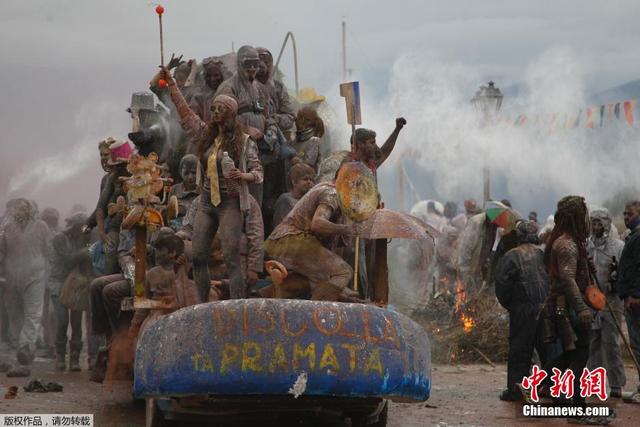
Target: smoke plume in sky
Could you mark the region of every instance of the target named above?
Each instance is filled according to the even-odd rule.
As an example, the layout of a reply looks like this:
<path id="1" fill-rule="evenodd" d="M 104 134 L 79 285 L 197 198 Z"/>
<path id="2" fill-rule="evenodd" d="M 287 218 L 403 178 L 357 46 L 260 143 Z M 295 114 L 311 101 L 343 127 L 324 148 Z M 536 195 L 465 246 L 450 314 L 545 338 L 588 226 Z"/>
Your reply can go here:
<path id="1" fill-rule="evenodd" d="M 503 90 L 515 84 L 529 89 L 504 100 L 503 113 L 571 112 L 583 107 L 588 94 L 637 78 L 640 59 L 635 50 L 640 43 L 639 10 L 636 0 L 597 2 L 561 0 L 550 3 L 464 0 L 447 2 L 412 0 L 389 2 L 321 0 L 300 1 L 232 2 L 166 0 L 164 22 L 166 57 L 173 52 L 197 59 L 230 51 L 244 44 L 267 46 L 277 56 L 287 30 L 295 34 L 298 50 L 301 86 L 312 86 L 327 97 L 341 119 L 345 111 L 337 89 L 342 76 L 340 22 L 346 18 L 349 78 L 360 80 L 363 91 L 364 126 L 376 129 L 381 142 L 393 128 L 395 116 L 404 115 L 410 121 L 399 140 L 396 154 L 381 171 L 383 197 L 394 203 L 396 178 L 393 165 L 404 148 L 411 147 L 416 169 L 408 169 L 422 198 L 457 199 L 481 196 L 480 169 L 487 163 L 495 176 L 494 187 L 501 197 L 511 197 L 522 211 L 532 208 L 547 209 L 559 195 L 578 191 L 600 201 L 623 182 L 636 180 L 636 129 L 612 127 L 544 135 L 526 129 L 480 128 L 468 102 L 478 86 L 493 78 Z M 107 136 L 124 138 L 132 125 L 126 110 L 132 92 L 145 89 L 159 62 L 158 26 L 152 4 L 146 0 L 80 1 L 6 0 L 0 3 L 0 79 L 3 83 L 0 111 L 0 207 L 11 197 L 25 196 L 37 200 L 42 207 L 55 206 L 64 214 L 75 201 L 92 208 L 96 201 L 101 174 L 96 143 Z M 287 85 L 293 87 L 292 53 L 286 50 L 281 63 Z"/>

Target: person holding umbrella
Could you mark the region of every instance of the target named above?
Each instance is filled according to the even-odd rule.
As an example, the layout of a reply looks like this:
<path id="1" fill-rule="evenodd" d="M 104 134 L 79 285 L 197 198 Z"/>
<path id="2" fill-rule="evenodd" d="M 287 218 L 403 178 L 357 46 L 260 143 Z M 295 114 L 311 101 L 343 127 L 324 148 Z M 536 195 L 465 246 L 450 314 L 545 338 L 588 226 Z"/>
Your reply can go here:
<path id="1" fill-rule="evenodd" d="M 511 240 L 516 221 L 519 217 L 518 213 L 501 202 L 495 201 L 488 201 L 485 206 L 485 211 L 470 217 L 460 237 L 456 255 L 457 274 L 459 279 L 463 281 L 469 290 L 476 291 L 480 289 L 483 281 L 492 284 L 492 271 L 500 256 L 513 247 Z M 502 238 L 509 236 L 504 242 L 497 241 L 499 228 L 504 229 Z"/>

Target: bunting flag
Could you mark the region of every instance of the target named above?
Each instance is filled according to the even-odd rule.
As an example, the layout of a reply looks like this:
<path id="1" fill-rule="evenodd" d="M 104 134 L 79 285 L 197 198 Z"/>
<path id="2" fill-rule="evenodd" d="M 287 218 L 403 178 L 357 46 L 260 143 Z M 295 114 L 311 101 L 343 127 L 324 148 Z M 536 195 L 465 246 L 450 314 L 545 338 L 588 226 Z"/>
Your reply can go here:
<path id="1" fill-rule="evenodd" d="M 633 110 L 635 105 L 635 101 L 625 101 L 624 104 L 624 111 L 625 119 L 630 126 L 633 126 L 634 122 Z"/>
<path id="2" fill-rule="evenodd" d="M 591 129 L 595 128 L 594 127 L 594 112 L 592 107 L 588 107 L 586 110 L 586 122 L 585 127 Z"/>
<path id="3" fill-rule="evenodd" d="M 519 126 L 520 120 L 521 119 L 521 115 L 517 115 L 513 122 L 514 127 L 515 126 Z"/>
<path id="4" fill-rule="evenodd" d="M 506 126 L 515 126 L 522 127 L 529 126 L 544 132 L 546 128 L 551 135 L 561 129 L 579 128 L 582 122 L 584 112 L 584 127 L 588 129 L 602 128 L 607 123 L 624 120 L 629 126 L 635 126 L 635 115 L 634 111 L 638 104 L 637 99 L 633 99 L 615 103 L 610 103 L 588 107 L 584 110 L 580 109 L 575 117 L 570 113 L 537 114 L 529 116 L 526 114 L 520 114 L 514 117 L 502 116 L 497 119 L 497 123 Z"/>
<path id="5" fill-rule="evenodd" d="M 524 126 L 526 125 L 528 120 L 526 116 L 527 115 L 521 115 L 519 119 L 519 126 Z"/>
<path id="6" fill-rule="evenodd" d="M 578 114 L 573 125 L 574 128 L 579 126 L 580 122 L 580 118 L 582 114 L 582 110 L 581 109 L 578 113 Z"/>
<path id="7" fill-rule="evenodd" d="M 553 113 L 550 118 L 550 123 L 549 134 L 551 134 L 555 133 L 556 121 L 556 113 Z"/>

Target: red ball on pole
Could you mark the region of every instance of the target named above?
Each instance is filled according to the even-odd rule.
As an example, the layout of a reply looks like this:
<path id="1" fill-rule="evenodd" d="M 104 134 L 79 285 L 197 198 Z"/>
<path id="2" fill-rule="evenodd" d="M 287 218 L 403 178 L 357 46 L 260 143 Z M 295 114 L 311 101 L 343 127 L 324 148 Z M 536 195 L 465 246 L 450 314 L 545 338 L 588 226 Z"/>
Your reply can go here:
<path id="1" fill-rule="evenodd" d="M 158 15 L 162 15 L 164 12 L 164 7 L 160 5 L 158 5 L 155 10 Z"/>
<path id="2" fill-rule="evenodd" d="M 158 84 L 159 88 L 163 89 L 167 87 L 167 81 L 163 79 L 159 79 L 158 82 Z"/>

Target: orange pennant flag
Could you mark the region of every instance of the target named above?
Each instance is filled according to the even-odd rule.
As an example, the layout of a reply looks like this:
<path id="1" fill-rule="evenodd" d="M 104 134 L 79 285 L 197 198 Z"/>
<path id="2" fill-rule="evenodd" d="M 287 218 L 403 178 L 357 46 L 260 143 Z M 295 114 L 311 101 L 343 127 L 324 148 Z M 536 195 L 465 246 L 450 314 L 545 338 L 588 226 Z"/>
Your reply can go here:
<path id="1" fill-rule="evenodd" d="M 594 110 L 591 106 L 586 109 L 586 122 L 585 127 L 588 128 L 593 129 L 594 127 Z"/>
<path id="2" fill-rule="evenodd" d="M 634 120 L 633 111 L 635 106 L 635 102 L 636 101 L 633 100 L 629 101 L 625 101 L 623 105 L 624 111 L 625 119 L 630 126 L 633 126 L 634 122 Z"/>

